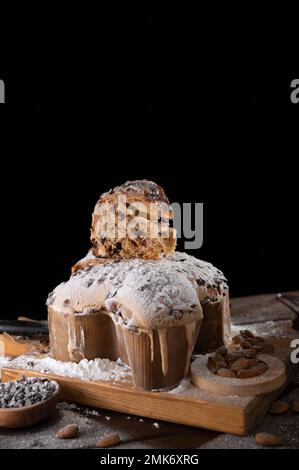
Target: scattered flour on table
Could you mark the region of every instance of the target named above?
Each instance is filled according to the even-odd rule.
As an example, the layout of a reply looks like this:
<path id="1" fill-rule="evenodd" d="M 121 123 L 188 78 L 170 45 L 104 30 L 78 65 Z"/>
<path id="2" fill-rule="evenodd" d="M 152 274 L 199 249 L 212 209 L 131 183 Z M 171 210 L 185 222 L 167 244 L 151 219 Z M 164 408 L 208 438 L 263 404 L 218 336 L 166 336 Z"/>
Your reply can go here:
<path id="1" fill-rule="evenodd" d="M 71 411 L 78 412 L 85 415 L 86 416 L 91 417 L 89 416 L 96 417 L 100 417 L 101 415 L 98 410 L 89 408 L 87 407 L 76 405 L 78 404 L 63 402 L 59 402 L 56 407 L 58 410 L 65 411 Z"/>
<path id="2" fill-rule="evenodd" d="M 77 404 L 64 402 L 59 402 L 56 407 L 57 409 L 62 410 L 78 410 L 81 408 L 76 405 Z"/>
<path id="3" fill-rule="evenodd" d="M 258 336 L 262 336 L 293 337 L 298 337 L 298 331 L 292 328 L 292 320 L 271 320 L 263 322 L 253 323 L 244 323 L 242 324 L 234 323 L 234 319 L 232 317 L 232 336 L 239 334 L 239 331 L 247 329 L 251 331 L 254 335 Z"/>
<path id="4" fill-rule="evenodd" d="M 126 365 L 119 360 L 115 362 L 107 359 L 101 359 L 99 358 L 92 360 L 83 359 L 78 363 L 58 361 L 48 356 L 41 357 L 37 357 L 33 355 L 23 355 L 10 361 L 10 366 L 23 369 L 55 374 L 61 376 L 81 379 L 84 381 L 93 381 L 97 380 L 106 381 L 126 381 L 131 375 L 130 370 Z"/>
<path id="5" fill-rule="evenodd" d="M 240 406 L 246 406 L 252 398 L 252 397 L 239 396 L 235 395 L 227 395 L 227 396 L 209 393 L 201 390 L 192 384 L 190 378 L 184 378 L 181 382 L 177 387 L 167 392 L 168 394 L 176 396 L 183 397 L 181 396 L 192 398 L 198 400 L 213 401 L 218 403 L 222 403 L 235 405 Z"/>

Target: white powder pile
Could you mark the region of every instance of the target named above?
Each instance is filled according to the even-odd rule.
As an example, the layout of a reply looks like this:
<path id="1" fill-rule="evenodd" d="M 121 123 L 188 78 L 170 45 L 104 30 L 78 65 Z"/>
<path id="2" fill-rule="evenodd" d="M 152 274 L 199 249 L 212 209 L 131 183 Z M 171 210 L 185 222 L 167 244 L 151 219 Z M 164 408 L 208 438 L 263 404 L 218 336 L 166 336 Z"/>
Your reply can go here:
<path id="1" fill-rule="evenodd" d="M 76 378 L 85 381 L 116 381 L 114 382 L 124 381 L 130 377 L 130 369 L 120 361 L 114 362 L 107 359 L 99 359 L 99 358 L 92 360 L 83 359 L 78 363 L 58 361 L 50 357 L 38 357 L 30 355 L 23 355 L 9 362 L 12 367 L 41 372 L 46 372 L 62 376 Z"/>

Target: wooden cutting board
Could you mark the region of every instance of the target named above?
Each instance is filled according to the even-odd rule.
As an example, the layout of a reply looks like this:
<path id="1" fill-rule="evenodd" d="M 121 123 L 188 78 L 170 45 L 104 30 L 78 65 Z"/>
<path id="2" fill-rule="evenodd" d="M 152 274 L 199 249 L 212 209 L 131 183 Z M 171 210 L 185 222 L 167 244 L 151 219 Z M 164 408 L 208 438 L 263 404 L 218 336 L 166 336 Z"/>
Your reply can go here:
<path id="1" fill-rule="evenodd" d="M 192 385 L 188 386 L 188 390 L 167 392 L 149 392 L 135 389 L 130 382 L 117 382 L 97 381 L 89 382 L 67 377 L 63 377 L 50 373 L 42 373 L 32 370 L 19 369 L 8 367 L 2 368 L 2 381 L 14 380 L 24 375 L 29 376 L 43 376 L 57 381 L 61 387 L 61 399 L 69 402 L 116 411 L 203 428 L 240 435 L 244 435 L 254 427 L 261 416 L 266 413 L 272 401 L 276 399 L 295 374 L 299 366 L 289 363 L 290 349 L 290 338 L 270 338 L 274 346 L 278 357 L 286 364 L 287 380 L 285 384 L 277 390 L 267 394 L 254 397 L 243 397 L 231 396 L 225 397 L 201 391 Z M 22 342 L 22 347 L 16 344 L 14 354 L 14 346 L 10 343 L 10 355 L 14 356 L 32 349 L 32 344 Z"/>

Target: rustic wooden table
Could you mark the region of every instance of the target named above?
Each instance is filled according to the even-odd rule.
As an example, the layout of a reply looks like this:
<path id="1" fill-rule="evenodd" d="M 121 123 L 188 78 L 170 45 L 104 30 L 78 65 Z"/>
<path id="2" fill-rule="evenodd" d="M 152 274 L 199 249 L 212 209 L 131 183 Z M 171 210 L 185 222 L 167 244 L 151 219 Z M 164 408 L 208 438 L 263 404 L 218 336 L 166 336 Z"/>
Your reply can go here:
<path id="1" fill-rule="evenodd" d="M 61 403 L 53 416 L 45 422 L 23 430 L 8 430 L 0 429 L 0 448 L 93 448 L 97 439 L 104 434 L 117 432 L 122 440 L 118 448 L 132 448 L 155 449 L 173 448 L 182 449 L 205 448 L 256 448 L 254 437 L 256 432 L 269 432 L 282 435 L 285 448 L 299 448 L 299 415 L 290 411 L 280 416 L 267 415 L 262 418 L 255 429 L 250 435 L 242 437 L 200 429 L 164 422 L 156 422 L 150 419 L 127 415 L 103 410 L 80 407 L 74 405 Z M 231 307 L 233 328 L 247 328 L 272 335 L 283 335 L 299 339 L 299 330 L 293 328 L 297 310 L 299 316 L 299 307 L 283 298 L 279 299 L 275 294 L 263 295 L 231 299 Z M 55 433 L 63 426 L 71 423 L 77 423 L 80 428 L 80 434 L 75 440 L 60 440 L 55 437 Z M 293 400 L 299 400 L 299 369 L 297 375 L 283 393 L 283 399 L 289 402 Z M 290 293 L 295 296 L 299 296 L 299 291 Z"/>

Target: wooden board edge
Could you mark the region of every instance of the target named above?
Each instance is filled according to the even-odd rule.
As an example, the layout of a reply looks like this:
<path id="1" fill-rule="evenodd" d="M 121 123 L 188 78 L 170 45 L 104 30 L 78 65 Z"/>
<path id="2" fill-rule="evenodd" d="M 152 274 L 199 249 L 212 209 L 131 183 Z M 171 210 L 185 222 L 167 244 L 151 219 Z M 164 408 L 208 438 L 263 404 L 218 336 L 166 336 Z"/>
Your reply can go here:
<path id="1" fill-rule="evenodd" d="M 239 435 L 245 435 L 245 419 L 244 408 L 239 406 L 194 399 L 190 397 L 181 397 L 161 392 L 152 392 L 142 391 L 101 382 L 87 382 L 77 379 L 29 370 L 2 367 L 2 381 L 14 380 L 23 376 L 42 376 L 57 381 L 61 388 L 61 400 L 74 402 L 87 406 L 94 406 L 105 409 L 156 419 L 222 432 L 227 432 Z"/>
<path id="2" fill-rule="evenodd" d="M 35 348 L 34 344 L 33 344 L 28 341 L 19 341 L 12 336 L 11 336 L 4 334 L 0 334 L 0 341 L 2 344 L 2 352 L 5 357 L 17 357 L 21 355 L 26 354 L 35 350 Z"/>

